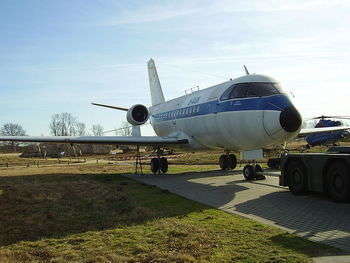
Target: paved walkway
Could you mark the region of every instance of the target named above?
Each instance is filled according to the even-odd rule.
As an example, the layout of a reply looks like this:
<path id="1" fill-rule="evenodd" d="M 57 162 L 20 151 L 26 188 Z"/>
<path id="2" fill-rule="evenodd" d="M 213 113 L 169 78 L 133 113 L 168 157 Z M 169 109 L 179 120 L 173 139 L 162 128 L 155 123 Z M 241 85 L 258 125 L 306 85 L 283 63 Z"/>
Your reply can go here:
<path id="1" fill-rule="evenodd" d="M 147 175 L 132 175 L 130 177 L 147 184 L 155 185 L 161 188 L 185 197 L 223 210 L 228 212 L 242 215 L 267 224 L 273 225 L 311 240 L 334 246 L 340 248 L 349 253 L 350 253 L 350 204 L 345 204 L 335 203 L 324 197 L 318 195 L 294 196 L 286 188 L 278 186 L 278 177 L 276 172 L 276 176 L 267 176 L 266 180 L 260 181 L 248 182 L 243 180 L 242 171 L 237 171 L 226 173 L 219 171 L 212 171 L 210 172 L 186 173 L 182 174 L 161 176 Z"/>

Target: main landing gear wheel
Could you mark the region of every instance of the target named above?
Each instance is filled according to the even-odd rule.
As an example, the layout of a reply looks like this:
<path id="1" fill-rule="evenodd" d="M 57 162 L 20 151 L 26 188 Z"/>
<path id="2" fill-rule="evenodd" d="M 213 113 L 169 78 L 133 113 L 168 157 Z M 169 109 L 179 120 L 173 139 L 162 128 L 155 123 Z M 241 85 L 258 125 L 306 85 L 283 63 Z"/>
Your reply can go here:
<path id="1" fill-rule="evenodd" d="M 263 171 L 262 167 L 259 165 L 258 164 L 254 166 L 249 164 L 250 165 L 246 165 L 243 170 L 243 175 L 246 180 L 261 180 L 265 179 L 265 176 L 261 174 Z"/>
<path id="2" fill-rule="evenodd" d="M 220 156 L 219 161 L 220 168 L 223 170 L 231 170 L 235 169 L 235 168 L 237 164 L 237 160 L 234 154 L 230 154 L 230 155 L 225 154 Z"/>
<path id="3" fill-rule="evenodd" d="M 168 163 L 167 158 L 163 157 L 159 158 L 152 158 L 150 164 L 152 173 L 155 174 L 163 173 L 163 174 L 167 173 L 168 169 Z"/>
<path id="4" fill-rule="evenodd" d="M 237 159 L 235 155 L 233 154 L 229 154 L 229 157 L 231 161 L 231 164 L 230 169 L 234 170 L 236 168 L 237 164 Z"/>
<path id="5" fill-rule="evenodd" d="M 154 174 L 158 173 L 160 166 L 160 159 L 158 158 L 153 158 L 152 157 L 151 162 L 150 164 L 152 173 Z"/>
<path id="6" fill-rule="evenodd" d="M 168 169 L 168 163 L 167 158 L 163 157 L 161 158 L 160 159 L 160 170 L 163 174 L 167 173 Z"/>

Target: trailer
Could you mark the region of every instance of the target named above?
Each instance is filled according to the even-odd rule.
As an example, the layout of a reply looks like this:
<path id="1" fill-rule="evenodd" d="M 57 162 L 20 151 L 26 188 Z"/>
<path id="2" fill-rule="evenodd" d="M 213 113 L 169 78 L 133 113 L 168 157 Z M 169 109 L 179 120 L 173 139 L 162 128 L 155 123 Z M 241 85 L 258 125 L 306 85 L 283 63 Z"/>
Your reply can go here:
<path id="1" fill-rule="evenodd" d="M 288 186 L 291 192 L 296 195 L 304 194 L 308 192 L 314 192 L 323 193 L 329 195 L 332 200 L 339 202 L 350 202 L 350 147 L 331 147 L 326 153 L 288 153 L 281 158 L 281 175 L 279 181 L 279 186 Z"/>

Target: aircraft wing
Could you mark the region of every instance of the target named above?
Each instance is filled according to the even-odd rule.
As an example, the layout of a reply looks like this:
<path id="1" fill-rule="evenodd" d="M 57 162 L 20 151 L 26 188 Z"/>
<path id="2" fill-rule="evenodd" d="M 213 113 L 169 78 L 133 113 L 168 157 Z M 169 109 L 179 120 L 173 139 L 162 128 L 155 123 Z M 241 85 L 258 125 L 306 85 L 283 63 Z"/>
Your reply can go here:
<path id="1" fill-rule="evenodd" d="M 338 126 L 334 127 L 329 127 L 313 128 L 309 128 L 301 129 L 301 130 L 298 135 L 298 137 L 302 137 L 313 134 L 322 133 L 332 132 L 341 131 L 350 130 L 350 127 L 342 126 Z"/>
<path id="2" fill-rule="evenodd" d="M 181 139 L 174 137 L 169 137 L 147 136 L 134 137 L 132 136 L 79 136 L 75 137 L 69 136 L 38 137 L 22 136 L 0 136 L 0 141 L 5 141 L 28 142 L 37 142 L 60 143 L 67 143 L 71 144 L 75 143 L 82 144 L 105 144 L 132 145 L 153 145 L 160 146 L 164 145 L 187 144 L 189 141 L 185 139 Z"/>

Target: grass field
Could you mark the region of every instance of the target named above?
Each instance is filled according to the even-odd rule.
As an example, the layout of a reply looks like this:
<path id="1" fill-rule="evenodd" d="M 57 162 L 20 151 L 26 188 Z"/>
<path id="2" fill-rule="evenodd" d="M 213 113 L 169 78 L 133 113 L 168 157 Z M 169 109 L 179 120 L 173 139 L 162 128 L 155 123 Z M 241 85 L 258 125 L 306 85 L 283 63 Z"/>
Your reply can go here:
<path id="1" fill-rule="evenodd" d="M 309 262 L 311 257 L 335 253 L 335 249 L 314 243 L 284 232 L 280 230 L 191 201 L 152 186 L 147 186 L 121 176 L 131 171 L 132 167 L 101 164 L 87 164 L 83 165 L 36 168 L 0 169 L 0 262 Z M 170 173 L 180 173 L 186 171 L 214 170 L 216 166 L 206 165 L 172 166 Z"/>

